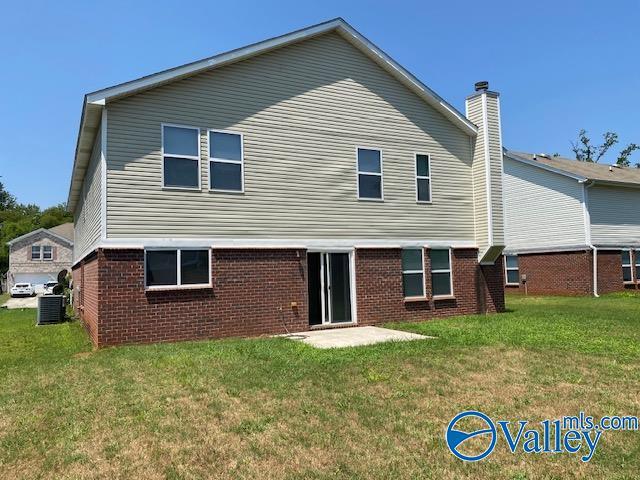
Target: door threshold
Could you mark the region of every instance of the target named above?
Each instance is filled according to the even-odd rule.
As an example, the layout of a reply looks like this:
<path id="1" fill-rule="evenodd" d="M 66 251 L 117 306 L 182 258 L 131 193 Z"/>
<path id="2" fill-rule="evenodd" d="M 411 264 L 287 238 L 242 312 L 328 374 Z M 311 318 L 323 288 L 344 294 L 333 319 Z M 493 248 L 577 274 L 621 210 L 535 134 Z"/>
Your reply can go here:
<path id="1" fill-rule="evenodd" d="M 309 330 L 322 330 L 326 329 L 345 328 L 358 326 L 356 322 L 343 322 L 341 323 L 313 325 L 309 325 Z"/>

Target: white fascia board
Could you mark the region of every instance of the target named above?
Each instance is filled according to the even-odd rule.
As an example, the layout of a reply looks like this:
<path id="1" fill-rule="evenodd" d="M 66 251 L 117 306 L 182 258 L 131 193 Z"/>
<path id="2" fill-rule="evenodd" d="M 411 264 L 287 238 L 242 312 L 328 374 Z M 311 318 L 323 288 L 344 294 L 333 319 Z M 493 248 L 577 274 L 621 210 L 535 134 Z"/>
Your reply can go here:
<path id="1" fill-rule="evenodd" d="M 256 43 L 197 61 L 149 75 L 141 78 L 96 91 L 87 95 L 87 103 L 101 104 L 118 97 L 132 94 L 139 91 L 195 74 L 208 69 L 239 61 L 292 43 L 328 32 L 338 27 L 345 20 L 335 19 L 326 22 L 270 39 Z"/>
<path id="2" fill-rule="evenodd" d="M 437 248 L 443 247 L 460 248 L 478 248 L 474 241 L 460 240 L 414 239 L 392 239 L 388 240 L 366 239 L 252 239 L 230 238 L 110 238 L 101 241 L 98 247 L 124 249 L 128 248 L 171 247 L 244 248 L 250 249 L 255 248 L 297 248 L 302 249 L 315 248 L 401 248 L 414 247 Z"/>
<path id="3" fill-rule="evenodd" d="M 630 242 L 623 245 L 617 244 L 597 243 L 593 245 L 600 250 L 622 250 L 635 249 L 640 248 L 640 241 L 636 240 L 632 240 L 634 241 L 628 241 Z"/>
<path id="4" fill-rule="evenodd" d="M 104 105 L 109 101 L 185 77 L 210 69 L 219 67 L 245 59 L 335 30 L 342 34 L 344 38 L 361 50 L 404 84 L 409 86 L 424 100 L 452 121 L 467 134 L 473 136 L 477 134 L 476 127 L 450 104 L 410 73 L 341 18 L 337 18 L 326 22 L 253 44 L 198 61 L 170 69 L 87 94 L 86 100 L 88 104 Z"/>
<path id="5" fill-rule="evenodd" d="M 539 168 L 561 175 L 574 179 L 580 182 L 585 182 L 590 180 L 586 177 L 570 173 L 548 165 L 532 160 L 531 160 L 518 156 L 507 151 L 504 155 L 505 158 L 519 162 Z"/>
<path id="6" fill-rule="evenodd" d="M 74 266 L 90 253 L 99 248 L 114 249 L 174 248 L 248 249 L 303 249 L 313 251 L 350 251 L 357 249 L 443 248 L 474 249 L 478 248 L 475 241 L 459 240 L 419 239 L 412 240 L 398 239 L 387 240 L 365 239 L 246 239 L 212 238 L 121 238 L 117 239 L 109 238 L 100 240 L 84 250 L 74 260 Z"/>
<path id="7" fill-rule="evenodd" d="M 357 31 L 342 19 L 339 30 L 343 33 L 343 37 L 350 40 L 356 46 L 366 51 L 366 53 L 375 55 L 377 62 L 386 70 L 405 84 L 410 86 L 428 103 L 442 113 L 452 121 L 467 134 L 473 136 L 477 135 L 477 127 L 471 122 L 460 112 L 394 60 L 382 50 Z"/>
<path id="8" fill-rule="evenodd" d="M 522 248 L 505 248 L 503 253 L 506 255 L 531 254 L 565 252 L 576 251 L 591 250 L 592 246 L 585 244 L 577 244 L 575 245 L 565 245 L 532 247 Z"/>

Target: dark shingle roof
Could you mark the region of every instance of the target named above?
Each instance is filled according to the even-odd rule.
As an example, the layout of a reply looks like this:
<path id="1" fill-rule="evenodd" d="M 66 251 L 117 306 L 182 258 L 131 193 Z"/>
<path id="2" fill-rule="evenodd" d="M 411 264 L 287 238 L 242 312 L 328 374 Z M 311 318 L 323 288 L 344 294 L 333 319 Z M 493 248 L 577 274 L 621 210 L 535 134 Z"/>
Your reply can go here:
<path id="1" fill-rule="evenodd" d="M 505 155 L 514 159 L 522 159 L 532 162 L 536 162 L 569 174 L 573 176 L 579 176 L 589 180 L 640 185 L 640 168 L 630 167 L 619 167 L 611 165 L 587 162 L 583 162 L 562 157 L 543 156 L 524 152 L 518 152 L 509 150 L 505 150 Z"/>
<path id="2" fill-rule="evenodd" d="M 73 223 L 65 223 L 51 228 L 48 230 L 56 235 L 57 235 L 67 239 L 73 242 L 74 238 L 74 227 Z"/>

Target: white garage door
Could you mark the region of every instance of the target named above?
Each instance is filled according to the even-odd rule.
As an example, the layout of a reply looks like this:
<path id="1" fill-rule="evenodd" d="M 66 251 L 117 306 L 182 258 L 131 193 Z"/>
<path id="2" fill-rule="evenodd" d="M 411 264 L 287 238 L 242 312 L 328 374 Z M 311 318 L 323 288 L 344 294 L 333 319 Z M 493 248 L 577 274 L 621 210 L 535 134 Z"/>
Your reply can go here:
<path id="1" fill-rule="evenodd" d="M 14 283 L 30 283 L 35 286 L 36 293 L 42 293 L 44 283 L 47 282 L 56 280 L 57 275 L 53 274 L 41 273 L 20 273 L 15 275 Z"/>

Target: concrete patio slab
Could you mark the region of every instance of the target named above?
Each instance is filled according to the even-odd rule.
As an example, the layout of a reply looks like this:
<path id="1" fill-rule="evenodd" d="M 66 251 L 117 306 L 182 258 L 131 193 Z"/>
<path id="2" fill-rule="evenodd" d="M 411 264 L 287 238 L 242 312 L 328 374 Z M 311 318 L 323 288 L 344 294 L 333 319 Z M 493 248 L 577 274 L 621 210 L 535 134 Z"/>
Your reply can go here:
<path id="1" fill-rule="evenodd" d="M 385 342 L 400 341 L 422 340 L 432 338 L 436 338 L 417 334 L 406 332 L 371 326 L 359 327 L 340 328 L 303 332 L 299 332 L 280 336 L 294 340 L 302 341 L 308 345 L 321 349 L 353 347 L 357 346 L 368 345 Z"/>
<path id="2" fill-rule="evenodd" d="M 32 297 L 21 297 L 9 298 L 2 306 L 2 308 L 12 309 L 33 308 L 37 308 L 38 304 L 38 300 L 36 296 Z"/>

